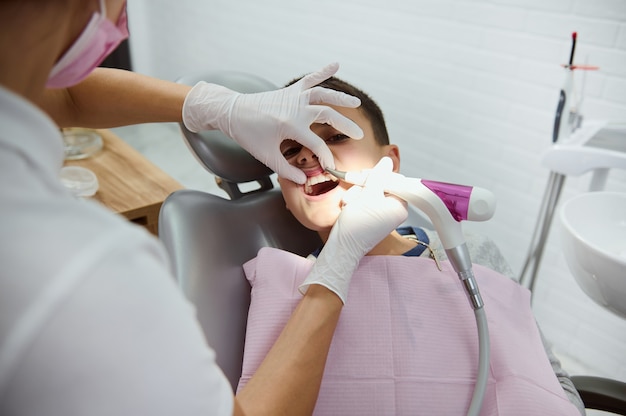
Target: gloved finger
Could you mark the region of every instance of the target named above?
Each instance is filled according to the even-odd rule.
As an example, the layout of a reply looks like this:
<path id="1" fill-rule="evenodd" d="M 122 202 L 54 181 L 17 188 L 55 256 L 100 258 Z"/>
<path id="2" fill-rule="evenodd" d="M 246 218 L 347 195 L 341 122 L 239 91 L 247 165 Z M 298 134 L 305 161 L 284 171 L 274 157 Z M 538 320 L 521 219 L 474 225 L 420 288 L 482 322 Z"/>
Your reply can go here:
<path id="1" fill-rule="evenodd" d="M 388 195 L 384 197 L 385 209 L 385 215 L 389 221 L 391 221 L 395 228 L 404 222 L 408 217 L 408 204 L 403 200 L 392 195 Z"/>
<path id="2" fill-rule="evenodd" d="M 384 194 L 384 186 L 387 181 L 388 175 L 393 171 L 393 162 L 390 158 L 385 156 L 372 168 L 367 177 L 363 186 L 364 190 L 370 198 L 378 197 L 382 198 Z"/>
<path id="3" fill-rule="evenodd" d="M 289 164 L 282 154 L 279 153 L 279 158 L 277 158 L 273 166 L 267 165 L 279 176 L 301 185 L 305 183 L 306 179 L 306 176 L 302 170 L 296 167 Z"/>
<path id="4" fill-rule="evenodd" d="M 365 182 L 365 187 L 369 188 L 378 189 L 382 189 L 386 181 L 385 180 L 389 173 L 391 173 L 393 169 L 393 161 L 387 156 L 383 156 L 379 161 L 372 169 L 369 174 Z"/>
<path id="5" fill-rule="evenodd" d="M 337 111 L 329 107 L 323 106 L 315 106 L 317 113 L 316 117 L 312 122 L 330 125 L 337 130 L 345 134 L 352 139 L 362 139 L 364 134 L 361 128 L 354 122 Z"/>
<path id="6" fill-rule="evenodd" d="M 344 194 L 342 198 L 342 205 L 347 205 L 357 200 L 361 195 L 363 191 L 363 187 L 356 185 L 354 185 L 348 189 Z"/>
<path id="7" fill-rule="evenodd" d="M 379 204 L 383 204 L 385 199 L 384 192 L 384 185 L 386 182 L 386 178 L 393 168 L 393 162 L 390 158 L 385 156 L 370 170 L 362 187 L 357 185 L 352 186 L 346 193 L 343 199 L 344 204 L 355 201 L 357 197 L 360 198 L 367 198 L 369 203 L 373 203 L 377 200 Z"/>
<path id="8" fill-rule="evenodd" d="M 393 163 L 390 161 L 384 161 L 378 165 L 379 171 L 370 176 L 372 179 L 362 187 L 357 185 L 352 186 L 344 195 L 342 199 L 342 208 L 348 208 L 354 214 L 359 211 L 358 217 L 352 217 L 352 219 L 356 218 L 372 226 L 379 223 L 384 234 L 389 232 L 408 218 L 408 212 L 407 205 L 405 201 L 392 195 L 385 195 L 384 190 L 385 177 L 390 173 L 386 170 L 392 168 Z M 389 230 L 387 230 L 387 226 L 382 226 L 382 224 L 388 224 Z M 372 218 L 378 218 L 372 222 Z"/>
<path id="9" fill-rule="evenodd" d="M 322 104 L 353 108 L 359 107 L 361 103 L 360 99 L 351 95 L 338 91 L 318 86 L 310 89 L 305 92 L 309 95 L 309 104 Z"/>
<path id="10" fill-rule="evenodd" d="M 317 157 L 322 168 L 329 168 L 334 169 L 335 167 L 333 156 L 325 141 L 309 129 L 304 130 L 299 130 L 287 136 L 292 139 L 311 150 Z"/>
<path id="11" fill-rule="evenodd" d="M 390 157 L 385 156 L 376 164 L 366 179 L 364 187 L 365 192 L 384 193 L 384 185 L 389 182 L 390 175 L 397 175 L 393 170 L 393 162 Z M 403 200 L 393 195 L 385 195 L 384 200 L 385 212 L 389 219 L 393 219 L 396 225 L 398 225 L 407 219 L 408 213 L 407 203 Z"/>
<path id="12" fill-rule="evenodd" d="M 321 69 L 305 76 L 299 81 L 295 84 L 300 86 L 301 90 L 305 90 L 317 85 L 322 82 L 329 78 L 337 72 L 339 68 L 339 64 L 335 62 L 327 65 Z"/>

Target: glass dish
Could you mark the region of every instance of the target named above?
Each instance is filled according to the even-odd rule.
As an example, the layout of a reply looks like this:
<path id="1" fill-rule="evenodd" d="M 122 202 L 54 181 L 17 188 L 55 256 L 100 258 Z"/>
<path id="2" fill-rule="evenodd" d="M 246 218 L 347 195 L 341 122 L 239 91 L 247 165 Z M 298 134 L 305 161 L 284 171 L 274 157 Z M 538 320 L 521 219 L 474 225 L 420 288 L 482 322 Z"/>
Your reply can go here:
<path id="1" fill-rule="evenodd" d="M 93 155 L 102 149 L 103 145 L 103 141 L 101 136 L 96 130 L 81 128 L 67 128 L 62 130 L 65 152 L 65 160 L 78 160 L 87 158 Z"/>

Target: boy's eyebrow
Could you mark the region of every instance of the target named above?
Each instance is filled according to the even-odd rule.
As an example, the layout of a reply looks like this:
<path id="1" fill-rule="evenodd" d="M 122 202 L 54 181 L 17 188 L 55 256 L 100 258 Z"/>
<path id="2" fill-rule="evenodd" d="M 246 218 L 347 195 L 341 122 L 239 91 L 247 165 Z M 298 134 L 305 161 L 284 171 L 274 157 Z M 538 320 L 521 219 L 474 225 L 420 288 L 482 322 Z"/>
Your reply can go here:
<path id="1" fill-rule="evenodd" d="M 313 125 L 317 125 L 322 127 L 326 129 L 329 128 L 336 130 L 333 126 L 327 123 L 313 123 Z"/>
<path id="2" fill-rule="evenodd" d="M 291 147 L 295 145 L 302 146 L 300 143 L 292 139 L 286 139 L 282 141 L 280 145 L 280 150 L 283 150 L 289 147 Z"/>

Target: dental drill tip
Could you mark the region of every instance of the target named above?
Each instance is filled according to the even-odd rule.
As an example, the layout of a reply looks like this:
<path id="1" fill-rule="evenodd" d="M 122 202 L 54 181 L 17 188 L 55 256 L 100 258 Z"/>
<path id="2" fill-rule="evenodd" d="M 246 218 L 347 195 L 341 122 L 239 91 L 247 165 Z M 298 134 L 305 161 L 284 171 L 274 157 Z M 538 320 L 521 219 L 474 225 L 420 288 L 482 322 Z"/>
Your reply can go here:
<path id="1" fill-rule="evenodd" d="M 346 172 L 335 170 L 336 169 L 325 168 L 325 171 L 329 173 L 339 179 L 345 179 L 346 177 Z"/>

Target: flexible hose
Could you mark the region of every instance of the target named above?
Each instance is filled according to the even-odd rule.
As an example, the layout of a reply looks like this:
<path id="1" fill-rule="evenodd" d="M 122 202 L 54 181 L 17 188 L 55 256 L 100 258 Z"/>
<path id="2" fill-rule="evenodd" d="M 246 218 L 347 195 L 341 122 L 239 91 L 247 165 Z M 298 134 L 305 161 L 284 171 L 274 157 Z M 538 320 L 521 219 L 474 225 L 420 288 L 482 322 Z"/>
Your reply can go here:
<path id="1" fill-rule="evenodd" d="M 489 373 L 490 363 L 490 346 L 489 333 L 486 315 L 484 309 L 484 303 L 480 294 L 479 288 L 472 269 L 472 265 L 468 249 L 465 243 L 447 250 L 446 254 L 462 283 L 471 306 L 474 311 L 477 325 L 479 344 L 479 357 L 477 378 L 471 403 L 467 415 L 470 416 L 475 416 L 479 415 L 482 405 Z"/>
<path id="2" fill-rule="evenodd" d="M 484 307 L 482 307 L 474 310 L 477 325 L 479 340 L 479 359 L 478 374 L 471 403 L 467 415 L 470 416 L 477 416 L 480 412 L 486 388 L 490 365 L 489 361 L 490 351 L 489 331 Z"/>

